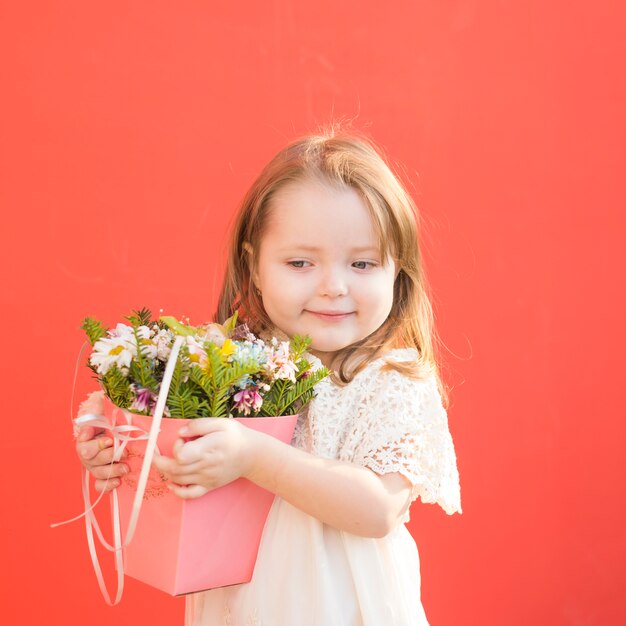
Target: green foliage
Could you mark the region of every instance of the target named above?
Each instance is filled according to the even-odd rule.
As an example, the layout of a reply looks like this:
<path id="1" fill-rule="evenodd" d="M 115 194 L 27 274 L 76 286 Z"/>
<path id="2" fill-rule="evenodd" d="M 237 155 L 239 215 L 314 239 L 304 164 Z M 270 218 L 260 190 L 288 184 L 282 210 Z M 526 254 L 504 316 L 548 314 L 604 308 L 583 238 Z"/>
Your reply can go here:
<path id="1" fill-rule="evenodd" d="M 191 367 L 189 360 L 184 358 L 179 358 L 176 363 L 174 369 L 170 389 L 170 394 L 173 392 L 178 392 L 187 380 L 189 379 Z M 185 350 L 183 345 L 181 349 L 181 355 L 184 355 Z"/>
<path id="2" fill-rule="evenodd" d="M 295 407 L 299 410 L 309 402 L 314 396 L 314 388 L 319 382 L 330 374 L 328 368 L 321 368 L 312 372 L 295 387 L 287 396 L 285 400 L 285 406 L 284 410 L 289 411 L 291 415 L 296 412 Z"/>
<path id="3" fill-rule="evenodd" d="M 179 388 L 179 389 L 168 394 L 167 405 L 169 409 L 171 417 L 186 419 L 207 416 L 209 416 L 208 407 L 206 401 L 199 398 L 194 392 L 193 388 Z"/>
<path id="4" fill-rule="evenodd" d="M 296 363 L 300 361 L 303 357 L 306 351 L 311 344 L 311 340 L 309 337 L 305 337 L 298 335 L 294 335 L 290 343 L 290 351 L 292 358 Z"/>
<path id="5" fill-rule="evenodd" d="M 314 386 L 325 377 L 329 375 L 329 371 L 325 367 L 314 371 L 310 371 L 305 377 L 298 378 L 296 384 L 288 388 L 286 384 L 280 385 L 280 391 L 277 393 L 275 398 L 271 398 L 268 403 L 267 395 L 259 415 L 264 416 L 292 415 L 298 413 L 314 396 Z M 272 395 L 275 388 L 279 386 L 277 383 L 272 390 Z M 276 381 L 286 383 L 289 381 Z M 309 367 L 305 371 L 309 372 Z"/>
<path id="6" fill-rule="evenodd" d="M 140 337 L 137 331 L 137 327 L 134 327 L 134 332 L 136 343 L 138 347 L 136 356 L 131 363 L 129 371 L 129 377 L 137 382 L 142 388 L 150 390 L 155 393 L 158 393 L 160 382 L 155 376 L 155 371 L 158 361 L 146 357 L 144 353 L 144 347 L 150 344 L 151 342 Z"/>
<path id="7" fill-rule="evenodd" d="M 224 360 L 218 347 L 214 344 L 206 344 L 208 361 L 206 368 L 194 367 L 190 369 L 190 378 L 208 399 L 208 410 L 210 416 L 219 417 L 225 417 L 229 415 L 228 403 L 233 386 L 245 377 L 257 374 L 263 369 L 259 363 L 252 361 L 241 363 L 229 363 Z"/>
<path id="8" fill-rule="evenodd" d="M 128 316 L 125 319 L 129 320 L 134 328 L 141 326 L 150 326 L 152 323 L 152 314 L 150 310 L 144 307 L 140 311 L 135 310 Z"/>
<path id="9" fill-rule="evenodd" d="M 132 403 L 133 399 L 133 395 L 126 376 L 122 371 L 114 365 L 100 380 L 106 394 L 114 404 L 122 408 L 128 408 Z"/>
<path id="10" fill-rule="evenodd" d="M 90 317 L 86 317 L 83 321 L 80 327 L 82 329 L 86 332 L 89 341 L 91 345 L 94 345 L 98 340 L 106 335 L 107 330 L 100 321 Z"/>
<path id="11" fill-rule="evenodd" d="M 140 359 L 138 354 L 138 359 L 132 361 L 129 369 L 128 378 L 137 381 L 138 386 L 144 389 L 148 389 L 154 393 L 158 393 L 161 381 L 157 378 L 154 365 L 148 360 L 144 358 Z"/>
<path id="12" fill-rule="evenodd" d="M 162 316 L 158 319 L 177 335 L 186 336 L 192 336 L 197 334 L 197 328 L 190 326 L 188 326 L 178 321 L 175 317 L 171 316 Z"/>
<path id="13" fill-rule="evenodd" d="M 285 380 L 277 380 L 268 393 L 264 396 L 263 404 L 260 415 L 265 416 L 275 416 L 282 415 L 279 408 L 282 404 L 282 401 L 286 386 L 289 381 Z"/>
<path id="14" fill-rule="evenodd" d="M 223 325 L 225 333 L 229 336 L 231 336 L 233 332 L 237 325 L 238 315 L 236 311 L 232 316 L 225 321 Z"/>
<path id="15" fill-rule="evenodd" d="M 107 330 L 99 321 L 89 317 L 84 319 L 82 325 L 92 345 L 103 339 L 97 351 L 97 358 L 88 365 L 112 402 L 122 408 L 144 406 L 142 413 L 149 414 L 154 408 L 165 370 L 165 362 L 159 352 L 173 346 L 173 338 L 176 334 L 192 338 L 182 344 L 175 366 L 166 404 L 168 415 L 177 418 L 250 416 L 274 416 L 297 413 L 313 396 L 315 384 L 329 374 L 325 367 L 313 372 L 305 353 L 311 342 L 307 337 L 295 336 L 290 343 L 288 354 L 284 345 L 272 342 L 265 344 L 250 334 L 246 326 L 238 326 L 236 313 L 222 325 L 215 324 L 211 330 L 216 331 L 218 340 L 209 340 L 206 326 L 197 328 L 183 323 L 170 316 L 164 316 L 156 322 L 152 320 L 150 309 L 141 308 L 125 318 L 132 324 L 109 336 Z M 295 367 L 295 380 L 274 377 L 278 367 Z M 168 329 L 170 333 L 156 334 L 159 329 Z M 247 392 L 238 396 L 239 391 Z"/>

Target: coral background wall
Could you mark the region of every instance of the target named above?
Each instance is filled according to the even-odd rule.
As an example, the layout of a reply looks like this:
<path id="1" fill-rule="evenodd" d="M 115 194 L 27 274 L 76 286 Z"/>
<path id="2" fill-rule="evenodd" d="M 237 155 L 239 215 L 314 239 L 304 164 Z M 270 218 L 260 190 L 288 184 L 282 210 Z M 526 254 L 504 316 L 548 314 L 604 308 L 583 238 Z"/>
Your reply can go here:
<path id="1" fill-rule="evenodd" d="M 592 626 L 626 624 L 626 504 L 624 381 L 624 207 L 626 11 L 620 2 L 401 1 L 392 3 L 345 1 L 73 2 L 4 2 L 0 8 L 0 108 L 0 309 L 3 323 L 2 394 L 3 399 L 0 612 L 4 624 L 182 624 L 183 602 L 128 579 L 123 604 L 109 609 L 101 599 L 90 564 L 82 523 L 50 529 L 48 524 L 74 516 L 81 509 L 80 480 L 70 429 L 72 378 L 83 335 L 78 323 L 88 313 L 113 324 L 131 308 L 145 306 L 201 321 L 213 314 L 220 277 L 225 233 L 240 198 L 266 160 L 287 141 L 332 119 L 349 118 L 373 136 L 397 163 L 422 212 L 424 244 L 451 398 L 449 416 L 461 471 L 464 515 L 449 517 L 432 505 L 414 504 L 410 528 L 421 550 L 424 604 L 432 626 Z M 93 384 L 81 367 L 77 399 Z"/>

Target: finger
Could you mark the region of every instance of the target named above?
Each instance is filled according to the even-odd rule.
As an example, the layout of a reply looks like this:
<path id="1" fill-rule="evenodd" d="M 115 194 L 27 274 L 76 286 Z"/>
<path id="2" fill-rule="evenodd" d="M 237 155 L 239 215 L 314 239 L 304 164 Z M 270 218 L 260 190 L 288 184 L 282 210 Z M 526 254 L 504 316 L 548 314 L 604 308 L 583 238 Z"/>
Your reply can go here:
<path id="1" fill-rule="evenodd" d="M 208 466 L 204 464 L 198 464 L 193 466 L 178 466 L 173 470 L 167 473 L 166 477 L 173 482 L 179 485 L 202 484 L 206 486 L 210 484 L 213 476 L 218 474 L 219 468 Z"/>
<path id="2" fill-rule="evenodd" d="M 121 483 L 120 479 L 116 478 L 113 478 L 109 480 L 97 479 L 94 482 L 94 487 L 97 492 L 106 492 L 111 491 L 119 486 Z"/>
<path id="3" fill-rule="evenodd" d="M 200 475 L 206 475 L 207 471 L 210 471 L 215 464 L 211 465 L 208 465 L 204 462 L 198 462 L 190 465 L 169 464 L 164 467 L 157 467 L 158 471 L 169 479 L 170 479 L 179 484 L 189 484 L 192 482 L 197 482 Z M 190 481 L 189 477 L 194 477 L 194 479 Z"/>
<path id="4" fill-rule="evenodd" d="M 184 486 L 172 484 L 169 484 L 168 487 L 175 495 L 183 499 L 193 499 L 198 498 L 204 495 L 210 490 L 200 485 L 194 484 Z"/>
<path id="5" fill-rule="evenodd" d="M 160 472 L 166 475 L 168 475 L 177 470 L 178 465 L 176 461 L 170 457 L 162 455 L 154 455 L 152 462 L 153 466 Z"/>
<path id="6" fill-rule="evenodd" d="M 184 445 L 184 444 L 183 440 L 179 438 L 180 439 L 176 439 L 173 445 L 172 455 L 179 463 L 181 462 L 180 455 L 180 453 Z"/>
<path id="7" fill-rule="evenodd" d="M 95 428 L 91 426 L 82 426 L 77 429 L 76 434 L 76 438 L 77 442 L 83 442 L 87 441 L 95 436 Z"/>
<path id="8" fill-rule="evenodd" d="M 95 457 L 105 450 L 112 449 L 113 441 L 110 437 L 102 436 L 98 436 L 85 442 L 79 442 L 76 447 L 80 457 L 85 460 L 95 459 Z"/>
<path id="9" fill-rule="evenodd" d="M 224 418 L 197 418 L 189 421 L 186 426 L 182 427 L 179 431 L 180 435 L 186 438 L 205 435 L 217 431 L 222 430 L 224 426 Z"/>
<path id="10" fill-rule="evenodd" d="M 93 458 L 89 459 L 83 461 L 83 465 L 90 469 L 100 466 L 105 466 L 119 463 L 122 460 L 126 459 L 128 456 L 127 450 L 123 450 L 120 457 L 116 459 L 116 452 L 113 447 L 109 447 L 96 454 Z M 117 454 L 119 454 L 118 450 Z"/>
<path id="11" fill-rule="evenodd" d="M 223 430 L 214 431 L 193 439 L 185 441 L 182 445 L 176 445 L 174 449 L 176 460 L 182 465 L 188 465 L 200 461 L 215 462 L 223 456 L 223 446 L 220 445 L 223 443 Z"/>
<path id="12" fill-rule="evenodd" d="M 194 481 L 187 479 L 190 475 L 197 479 L 201 471 L 207 469 L 207 464 L 203 461 L 188 465 L 181 465 L 169 457 L 160 457 L 156 462 L 153 460 L 154 467 L 163 475 L 168 479 L 180 484 L 189 484 Z"/>
<path id="13" fill-rule="evenodd" d="M 175 477 L 170 478 L 168 484 L 176 486 L 189 486 L 193 484 L 206 484 L 201 479 L 200 475 L 191 474 L 186 475 L 182 475 Z"/>
<path id="14" fill-rule="evenodd" d="M 205 435 L 200 438 L 189 441 L 185 441 L 181 439 L 176 440 L 173 447 L 173 455 L 176 461 L 182 465 L 188 465 L 197 463 L 198 461 L 210 458 L 213 452 L 211 444 L 212 443 L 210 435 Z"/>
<path id="15" fill-rule="evenodd" d="M 102 465 L 90 468 L 90 472 L 94 478 L 104 480 L 111 478 L 119 478 L 129 473 L 129 469 L 127 465 L 119 463 L 108 465 Z"/>
<path id="16" fill-rule="evenodd" d="M 88 424 L 86 424 L 79 427 L 77 433 L 76 439 L 78 442 L 82 442 L 90 440 L 103 433 L 104 433 L 104 429 L 95 427 Z"/>

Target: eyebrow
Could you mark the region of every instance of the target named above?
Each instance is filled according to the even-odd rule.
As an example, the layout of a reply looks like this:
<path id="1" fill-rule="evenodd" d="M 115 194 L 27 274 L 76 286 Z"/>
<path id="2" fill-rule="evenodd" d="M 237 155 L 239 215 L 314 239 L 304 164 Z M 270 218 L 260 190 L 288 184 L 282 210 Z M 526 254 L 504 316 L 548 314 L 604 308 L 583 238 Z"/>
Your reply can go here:
<path id="1" fill-rule="evenodd" d="M 279 248 L 281 251 L 288 250 L 300 250 L 310 252 L 318 252 L 321 248 L 317 246 L 305 245 L 290 245 Z M 356 253 L 369 252 L 374 251 L 378 253 L 380 249 L 376 246 L 366 245 L 368 246 L 356 246 L 350 249 L 351 252 Z"/>

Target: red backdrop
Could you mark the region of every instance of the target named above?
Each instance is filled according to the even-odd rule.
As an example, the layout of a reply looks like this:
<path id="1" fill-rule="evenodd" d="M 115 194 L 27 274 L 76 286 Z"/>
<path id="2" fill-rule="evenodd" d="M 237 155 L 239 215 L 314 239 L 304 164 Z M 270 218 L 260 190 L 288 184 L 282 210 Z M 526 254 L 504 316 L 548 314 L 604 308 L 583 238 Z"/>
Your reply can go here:
<path id="1" fill-rule="evenodd" d="M 2 230 L 0 299 L 5 339 L 2 364 L 5 429 L 0 441 L 4 481 L 1 520 L 3 623 L 120 624 L 182 624 L 182 602 L 130 580 L 122 604 L 111 610 L 100 599 L 80 523 L 51 530 L 49 524 L 75 515 L 82 506 L 69 422 L 72 373 L 83 336 L 78 323 L 88 313 L 112 323 L 132 307 L 148 306 L 201 321 L 209 317 L 215 303 L 226 229 L 239 199 L 262 165 L 284 142 L 333 118 L 354 117 L 401 164 L 423 214 L 425 250 L 451 391 L 450 424 L 457 446 L 465 514 L 449 518 L 434 506 L 414 505 L 411 529 L 421 549 L 424 605 L 433 625 L 608 625 L 625 623 L 625 470 L 622 451 L 626 426 L 621 400 L 624 341 L 624 209 L 625 84 L 623 77 L 626 14 L 620 3 L 457 1 L 347 2 L 74 2 L 5 2 L 0 9 L 1 85 L 0 197 Z M 80 392 L 91 382 L 83 371 Z"/>

